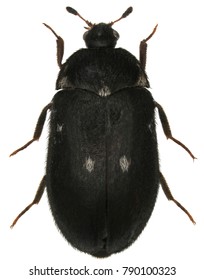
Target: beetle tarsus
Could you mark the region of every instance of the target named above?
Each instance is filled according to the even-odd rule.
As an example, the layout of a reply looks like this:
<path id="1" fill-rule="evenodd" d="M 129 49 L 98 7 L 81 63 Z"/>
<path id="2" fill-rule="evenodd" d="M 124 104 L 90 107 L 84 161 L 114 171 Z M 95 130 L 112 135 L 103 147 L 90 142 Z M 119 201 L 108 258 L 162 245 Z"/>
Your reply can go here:
<path id="1" fill-rule="evenodd" d="M 21 216 L 23 216 L 33 205 L 38 204 L 43 194 L 46 184 L 46 174 L 42 179 L 39 186 L 33 201 L 22 211 L 20 213 L 14 220 L 11 226 L 9 227 L 12 228 L 13 228 Z"/>
<path id="2" fill-rule="evenodd" d="M 193 159 L 193 160 L 196 159 L 196 158 L 190 150 L 181 142 L 172 136 L 172 135 L 169 123 L 166 115 L 161 105 L 156 102 L 155 101 L 155 106 L 156 106 L 158 110 L 159 116 L 162 126 L 165 136 L 166 134 L 167 139 L 170 139 L 176 143 L 188 152 L 189 154 Z"/>
<path id="3" fill-rule="evenodd" d="M 190 156 L 191 156 L 193 160 L 196 159 L 197 159 L 192 153 L 183 143 L 176 139 L 172 136 L 172 135 L 167 138 L 170 139 L 175 142 L 175 143 L 179 145 L 188 152 Z"/>
<path id="4" fill-rule="evenodd" d="M 174 202 L 181 210 L 185 212 L 193 224 L 197 224 L 196 223 L 191 214 L 174 198 L 166 181 L 162 173 L 160 171 L 160 183 L 165 194 L 168 200 L 170 200 Z"/>
<path id="5" fill-rule="evenodd" d="M 16 150 L 10 154 L 10 157 L 25 149 L 26 148 L 35 141 L 38 139 L 33 139 L 31 140 L 21 147 Z"/>

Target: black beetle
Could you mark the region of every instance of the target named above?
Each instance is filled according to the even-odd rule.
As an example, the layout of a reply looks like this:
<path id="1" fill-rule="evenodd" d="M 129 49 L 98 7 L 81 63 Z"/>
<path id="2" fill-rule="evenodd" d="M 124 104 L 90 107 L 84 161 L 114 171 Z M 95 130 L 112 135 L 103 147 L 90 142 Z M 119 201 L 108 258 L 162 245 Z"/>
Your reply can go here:
<path id="1" fill-rule="evenodd" d="M 111 27 L 114 23 L 127 16 L 132 12 L 132 7 L 128 8 L 118 20 L 108 23 L 93 24 L 85 19 L 74 9 L 67 7 L 67 11 L 78 16 L 85 21 L 88 26 L 83 38 L 88 48 L 78 50 L 62 64 L 64 45 L 63 39 L 49 26 L 45 24 L 54 34 L 57 39 L 57 59 L 60 70 L 56 83 L 57 92 L 51 102 L 43 110 L 38 120 L 33 138 L 26 144 L 12 153 L 13 155 L 29 146 L 32 142 L 38 140 L 41 134 L 48 109 L 51 112 L 46 174 L 43 178 L 33 201 L 17 216 L 11 227 L 13 227 L 19 218 L 33 205 L 39 202 L 46 186 L 51 210 L 57 225 L 64 237 L 76 248 L 97 257 L 106 257 L 123 250 L 133 243 L 141 233 L 149 219 L 153 210 L 160 184 L 167 198 L 173 201 L 187 214 L 191 221 L 195 223 L 191 215 L 172 195 L 164 177 L 160 171 L 159 166 L 157 139 L 155 127 L 155 109 L 157 108 L 165 135 L 185 149 L 194 160 L 195 157 L 187 147 L 172 136 L 169 124 L 163 109 L 153 98 L 148 90 L 149 84 L 145 71 L 147 42 L 155 33 L 157 25 L 147 38 L 140 43 L 140 56 L 139 61 L 129 52 L 121 48 L 114 48 L 120 35 Z"/>

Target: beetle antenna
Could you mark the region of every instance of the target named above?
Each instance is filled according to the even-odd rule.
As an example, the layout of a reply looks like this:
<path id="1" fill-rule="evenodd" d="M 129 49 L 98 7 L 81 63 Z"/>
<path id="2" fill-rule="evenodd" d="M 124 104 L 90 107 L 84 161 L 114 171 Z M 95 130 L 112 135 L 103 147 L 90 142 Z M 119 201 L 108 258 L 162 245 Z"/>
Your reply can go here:
<path id="1" fill-rule="evenodd" d="M 79 16 L 82 20 L 86 22 L 86 23 L 91 29 L 93 26 L 93 24 L 87 20 L 84 19 L 76 10 L 71 7 L 66 7 L 66 10 L 70 13 L 74 15 Z"/>
<path id="2" fill-rule="evenodd" d="M 133 10 L 132 6 L 131 8 L 130 6 L 122 15 L 120 18 L 114 21 L 109 24 L 111 26 L 115 23 L 121 20 L 122 19 L 127 17 Z"/>

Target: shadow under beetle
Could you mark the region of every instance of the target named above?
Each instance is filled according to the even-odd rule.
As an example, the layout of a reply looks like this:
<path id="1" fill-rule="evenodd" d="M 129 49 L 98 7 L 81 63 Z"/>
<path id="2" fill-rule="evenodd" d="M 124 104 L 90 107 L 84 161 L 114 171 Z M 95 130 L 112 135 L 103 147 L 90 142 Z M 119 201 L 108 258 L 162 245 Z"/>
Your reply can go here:
<path id="1" fill-rule="evenodd" d="M 159 186 L 160 184 L 167 198 L 173 201 L 187 214 L 191 221 L 195 223 L 191 215 L 173 196 L 159 168 L 158 149 L 155 125 L 155 109 L 157 108 L 165 135 L 186 150 L 194 160 L 195 157 L 187 147 L 172 136 L 168 120 L 162 107 L 155 101 L 148 90 L 149 84 L 145 71 L 147 42 L 155 33 L 157 25 L 147 38 L 140 43 L 140 56 L 139 60 L 123 48 L 114 48 L 120 35 L 112 29 L 112 25 L 132 12 L 132 7 L 128 8 L 118 20 L 108 23 L 93 24 L 85 19 L 73 8 L 67 6 L 67 11 L 78 16 L 85 21 L 88 26 L 83 38 L 88 48 L 78 50 L 63 63 L 64 41 L 51 27 L 45 24 L 54 34 L 57 39 L 57 59 L 60 70 L 56 83 L 57 92 L 51 102 L 42 111 L 37 123 L 33 138 L 26 144 L 12 153 L 13 155 L 29 146 L 32 142 L 38 140 L 41 134 L 48 110 L 51 111 L 46 173 L 40 184 L 34 199 L 16 218 L 11 227 L 15 225 L 18 219 L 33 205 L 39 202 L 46 186 L 51 210 L 58 227 L 68 242 L 77 249 L 97 257 L 106 257 L 123 250 L 133 243 L 143 230 L 151 215 L 155 204 Z"/>

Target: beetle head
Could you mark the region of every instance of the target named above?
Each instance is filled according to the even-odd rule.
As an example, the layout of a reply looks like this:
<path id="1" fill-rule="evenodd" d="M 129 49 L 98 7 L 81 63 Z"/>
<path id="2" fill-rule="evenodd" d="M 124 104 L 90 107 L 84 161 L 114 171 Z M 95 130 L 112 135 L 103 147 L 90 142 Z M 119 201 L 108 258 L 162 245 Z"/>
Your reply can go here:
<path id="1" fill-rule="evenodd" d="M 130 7 L 124 12 L 120 18 L 114 21 L 107 24 L 104 23 L 94 24 L 84 19 L 77 11 L 70 7 L 66 8 L 68 12 L 78 16 L 84 21 L 85 21 L 88 26 L 84 28 L 88 29 L 84 34 L 83 38 L 88 48 L 98 48 L 109 47 L 114 48 L 119 38 L 119 36 L 118 32 L 113 29 L 112 30 L 112 25 L 122 19 L 126 17 L 132 12 L 133 8 L 131 7 Z"/>

